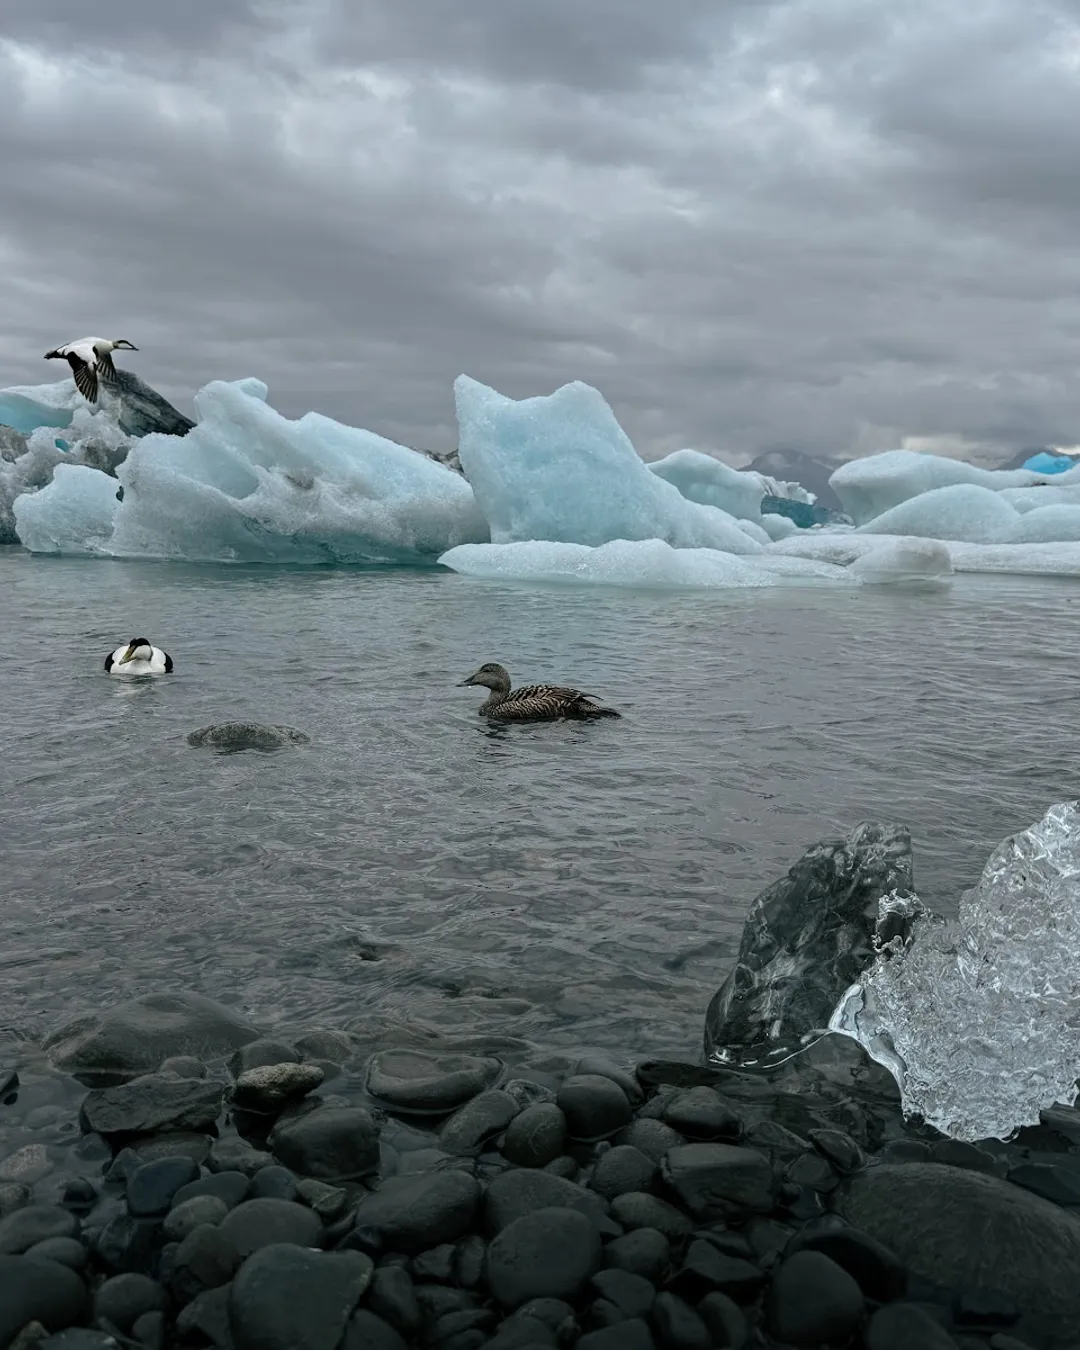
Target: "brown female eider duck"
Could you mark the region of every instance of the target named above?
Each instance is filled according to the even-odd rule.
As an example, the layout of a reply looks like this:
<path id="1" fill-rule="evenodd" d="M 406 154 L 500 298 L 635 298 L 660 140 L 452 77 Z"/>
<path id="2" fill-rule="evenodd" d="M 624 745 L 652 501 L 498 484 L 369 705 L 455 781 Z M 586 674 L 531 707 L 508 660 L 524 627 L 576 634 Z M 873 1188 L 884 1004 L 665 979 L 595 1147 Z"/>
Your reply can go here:
<path id="1" fill-rule="evenodd" d="M 499 664 L 488 662 L 466 679 L 460 682 L 460 686 L 483 686 L 492 692 L 478 710 L 479 715 L 501 720 L 532 721 L 567 719 L 586 720 L 604 717 L 621 717 L 620 713 L 596 704 L 591 697 L 573 688 L 551 685 L 530 685 L 512 691 L 509 673 Z"/>

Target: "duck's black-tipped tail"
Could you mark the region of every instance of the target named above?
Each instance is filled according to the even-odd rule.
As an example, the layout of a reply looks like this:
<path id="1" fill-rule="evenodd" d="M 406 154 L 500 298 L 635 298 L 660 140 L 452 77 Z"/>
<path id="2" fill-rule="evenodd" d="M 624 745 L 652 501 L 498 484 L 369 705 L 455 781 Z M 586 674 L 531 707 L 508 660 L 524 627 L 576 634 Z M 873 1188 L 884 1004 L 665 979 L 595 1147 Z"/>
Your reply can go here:
<path id="1" fill-rule="evenodd" d="M 589 719 L 606 718 L 621 718 L 622 714 L 613 709 L 594 705 L 588 705 L 581 709 L 581 715 Z"/>

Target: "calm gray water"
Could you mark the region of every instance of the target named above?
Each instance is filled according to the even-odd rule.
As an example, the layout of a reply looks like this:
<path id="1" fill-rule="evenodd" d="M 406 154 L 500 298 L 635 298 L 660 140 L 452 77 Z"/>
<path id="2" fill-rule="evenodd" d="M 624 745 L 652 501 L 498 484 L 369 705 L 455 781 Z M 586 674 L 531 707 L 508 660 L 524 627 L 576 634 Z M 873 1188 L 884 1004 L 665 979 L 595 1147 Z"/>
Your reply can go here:
<path id="1" fill-rule="evenodd" d="M 520 1036 L 544 1048 L 603 1047 L 625 1054 L 698 1053 L 704 1005 L 731 963 L 748 903 L 810 844 L 872 816 L 906 821 L 915 833 L 917 886 L 930 904 L 949 910 L 1001 837 L 1036 820 L 1051 801 L 1080 794 L 1075 765 L 1080 589 L 1063 581 L 960 577 L 945 594 L 797 590 L 667 594 L 596 589 L 517 588 L 433 572 L 281 571 L 43 560 L 0 549 L 0 665 L 5 731 L 0 771 L 0 1021 L 35 1034 L 74 1012 L 149 990 L 185 986 L 240 1005 L 266 1026 L 340 1025 L 360 1013 L 384 1009 L 449 1030 Z M 518 682 L 552 679 L 577 684 L 624 710 L 622 722 L 491 729 L 474 712 L 482 695 L 454 684 L 484 660 L 502 660 Z M 189 730 L 228 717 L 288 722 L 313 736 L 307 749 L 224 756 L 185 745 Z M 145 634 L 174 654 L 175 675 L 127 685 L 103 675 L 104 653 L 132 634 Z"/>

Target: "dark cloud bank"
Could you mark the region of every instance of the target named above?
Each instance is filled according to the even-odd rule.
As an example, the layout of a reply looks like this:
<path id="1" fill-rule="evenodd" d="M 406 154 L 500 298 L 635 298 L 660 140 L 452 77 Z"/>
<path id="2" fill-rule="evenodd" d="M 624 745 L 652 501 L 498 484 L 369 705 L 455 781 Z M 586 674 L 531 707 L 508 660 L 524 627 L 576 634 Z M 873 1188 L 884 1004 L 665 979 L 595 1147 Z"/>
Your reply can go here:
<path id="1" fill-rule="evenodd" d="M 1080 12 L 1072 0 L 974 0 L 966 6 L 813 0 L 549 0 L 364 0 L 191 0 L 177 7 L 116 0 L 88 14 L 81 0 L 13 0 L 0 30 L 0 250 L 5 279 L 0 385 L 57 378 L 40 354 L 86 331 L 129 337 L 142 349 L 129 365 L 184 407 L 207 379 L 258 374 L 290 416 L 312 407 L 413 444 L 444 448 L 454 442 L 452 379 L 462 370 L 519 398 L 579 377 L 600 387 L 646 456 L 688 445 L 738 458 L 785 445 L 843 457 L 905 443 L 998 460 L 1016 446 L 1080 442 Z"/>

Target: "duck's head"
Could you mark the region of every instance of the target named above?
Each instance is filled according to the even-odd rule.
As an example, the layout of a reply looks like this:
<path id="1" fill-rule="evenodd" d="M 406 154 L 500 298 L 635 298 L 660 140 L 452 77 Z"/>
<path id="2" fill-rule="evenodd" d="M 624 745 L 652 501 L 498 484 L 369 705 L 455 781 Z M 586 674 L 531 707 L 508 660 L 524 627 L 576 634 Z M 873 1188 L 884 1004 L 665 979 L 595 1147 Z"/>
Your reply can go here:
<path id="1" fill-rule="evenodd" d="M 505 668 L 496 663 L 486 663 L 464 680 L 460 682 L 460 686 L 482 686 L 497 692 L 507 692 L 510 688 L 510 678 Z"/>
<path id="2" fill-rule="evenodd" d="M 136 351 L 139 349 L 125 339 L 121 339 L 117 340 L 114 340 L 112 345 L 114 350 L 129 350 Z"/>
<path id="3" fill-rule="evenodd" d="M 130 639 L 126 651 L 116 664 L 121 665 L 137 660 L 149 661 L 152 657 L 152 646 L 148 639 L 142 638 Z"/>

